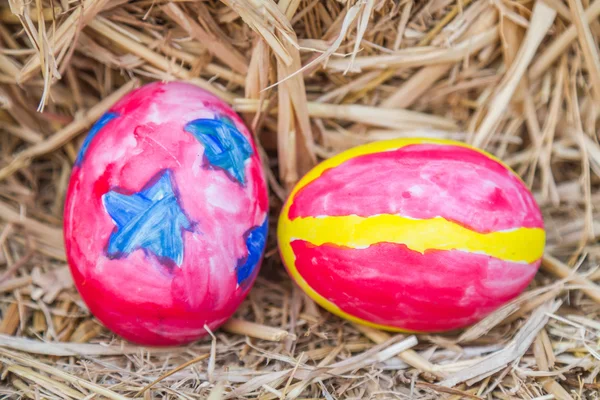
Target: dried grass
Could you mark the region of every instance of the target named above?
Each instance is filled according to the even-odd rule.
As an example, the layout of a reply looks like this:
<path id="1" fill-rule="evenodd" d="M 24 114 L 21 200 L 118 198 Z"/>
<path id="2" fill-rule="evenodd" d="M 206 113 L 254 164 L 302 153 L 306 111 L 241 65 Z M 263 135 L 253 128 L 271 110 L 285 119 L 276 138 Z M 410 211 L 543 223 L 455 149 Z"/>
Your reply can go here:
<path id="1" fill-rule="evenodd" d="M 0 360 L 3 366 L 0 395 L 9 398 L 242 398 L 275 399 L 394 398 L 597 399 L 600 364 L 600 298 L 597 235 L 600 231 L 600 147 L 598 141 L 600 109 L 599 21 L 600 0 L 431 0 L 415 2 L 411 0 L 206 0 L 123 0 L 37 1 L 11 0 L 0 5 Z M 462 140 L 482 146 L 508 162 L 527 181 L 543 209 L 548 233 L 547 255 L 535 280 L 525 294 L 467 330 L 440 335 L 393 335 L 348 323 L 323 311 L 288 281 L 277 254 L 274 234 L 269 240 L 263 270 L 253 290 L 232 321 L 203 341 L 179 349 L 149 349 L 124 343 L 94 321 L 77 295 L 66 267 L 61 230 L 62 205 L 69 174 L 85 130 L 118 98 L 143 81 L 184 79 L 223 97 L 238 110 L 257 136 L 272 192 L 272 216 L 276 215 L 287 190 L 318 160 L 360 143 L 416 134 Z"/>

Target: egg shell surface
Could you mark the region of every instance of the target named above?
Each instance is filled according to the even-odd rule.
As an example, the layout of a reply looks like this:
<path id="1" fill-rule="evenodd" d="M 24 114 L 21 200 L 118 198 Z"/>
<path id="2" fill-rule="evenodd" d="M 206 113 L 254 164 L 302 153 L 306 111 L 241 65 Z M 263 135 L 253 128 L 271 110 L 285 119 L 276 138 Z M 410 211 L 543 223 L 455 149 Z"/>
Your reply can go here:
<path id="1" fill-rule="evenodd" d="M 156 346 L 185 344 L 206 335 L 205 325 L 214 331 L 233 314 L 249 291 L 259 270 L 267 234 L 268 195 L 259 157 L 252 135 L 238 116 L 225 102 L 190 83 L 149 83 L 127 94 L 96 122 L 85 139 L 73 169 L 68 188 L 64 213 L 64 235 L 67 257 L 76 286 L 92 314 L 111 330 L 129 341 Z"/>
<path id="2" fill-rule="evenodd" d="M 331 312 L 354 322 L 385 330 L 419 332 L 440 332 L 464 327 L 480 320 L 521 293 L 529 284 L 539 267 L 545 244 L 545 236 L 542 215 L 530 191 L 515 173 L 491 155 L 460 142 L 416 138 L 376 142 L 350 149 L 319 164 L 296 185 L 283 207 L 278 223 L 278 243 L 285 267 L 299 286 L 320 305 Z"/>

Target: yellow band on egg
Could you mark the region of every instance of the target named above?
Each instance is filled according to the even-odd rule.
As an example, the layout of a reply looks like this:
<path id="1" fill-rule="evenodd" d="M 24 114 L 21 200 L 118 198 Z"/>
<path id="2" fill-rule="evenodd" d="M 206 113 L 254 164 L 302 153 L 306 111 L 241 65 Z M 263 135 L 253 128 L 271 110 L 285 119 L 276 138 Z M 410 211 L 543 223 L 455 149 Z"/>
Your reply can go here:
<path id="1" fill-rule="evenodd" d="M 356 215 L 296 218 L 292 221 L 284 221 L 282 229 L 293 233 L 293 240 L 303 240 L 317 246 L 327 243 L 352 248 L 363 248 L 381 242 L 403 244 L 412 250 L 423 253 L 427 250 L 460 250 L 473 253 L 484 254 L 506 261 L 531 263 L 538 260 L 543 254 L 545 238 L 544 230 L 539 228 L 520 228 L 508 231 L 500 231 L 488 233 L 479 233 L 440 217 L 428 219 L 413 219 L 396 215 L 383 214 L 367 217 L 360 217 Z"/>

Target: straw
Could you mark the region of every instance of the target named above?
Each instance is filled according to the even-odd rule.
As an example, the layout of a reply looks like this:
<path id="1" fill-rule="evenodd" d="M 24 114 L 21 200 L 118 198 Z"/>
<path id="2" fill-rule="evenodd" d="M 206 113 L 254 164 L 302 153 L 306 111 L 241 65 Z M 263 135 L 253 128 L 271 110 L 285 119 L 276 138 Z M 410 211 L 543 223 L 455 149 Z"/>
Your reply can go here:
<path id="1" fill-rule="evenodd" d="M 599 370 L 600 234 L 600 92 L 599 31 L 600 0 L 536 0 L 520 2 L 493 0 L 222 0 L 85 0 L 81 1 L 13 0 L 0 4 L 0 332 L 1 394 L 8 398 L 273 399 L 589 399 L 597 395 Z M 73 284 L 62 235 L 62 213 L 69 177 L 86 132 L 117 100 L 134 88 L 153 81 L 184 80 L 213 93 L 232 105 L 253 132 L 269 186 L 270 226 L 262 269 L 247 298 L 228 322 L 193 343 L 181 347 L 151 348 L 127 343 L 106 329 L 88 310 Z M 300 177 L 320 161 L 361 143 L 414 136 L 456 140 L 474 144 L 500 158 L 523 178 L 543 210 L 547 246 L 534 280 L 519 296 L 471 326 L 450 333 L 388 333 L 346 321 L 322 309 L 291 281 L 278 255 L 276 221 L 283 202 Z M 486 290 L 503 293 L 504 287 L 490 286 Z"/>

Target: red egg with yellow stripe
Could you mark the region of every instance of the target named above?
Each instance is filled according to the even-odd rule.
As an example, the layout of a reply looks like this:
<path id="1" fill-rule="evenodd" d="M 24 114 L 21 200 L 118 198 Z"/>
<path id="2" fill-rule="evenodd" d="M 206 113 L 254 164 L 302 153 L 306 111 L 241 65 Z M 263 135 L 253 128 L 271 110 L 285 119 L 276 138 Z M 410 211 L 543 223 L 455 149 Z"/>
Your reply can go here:
<path id="1" fill-rule="evenodd" d="M 539 266 L 545 243 L 545 234 L 540 210 L 528 188 L 512 170 L 488 153 L 459 142 L 428 139 L 399 139 L 360 146 L 334 156 L 315 167 L 295 187 L 284 206 L 279 220 L 278 233 L 279 246 L 285 266 L 292 277 L 305 292 L 324 308 L 351 321 L 386 330 L 422 332 L 437 332 L 461 328 L 476 322 L 518 295 L 528 286 Z"/>

